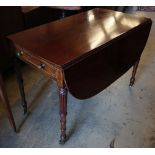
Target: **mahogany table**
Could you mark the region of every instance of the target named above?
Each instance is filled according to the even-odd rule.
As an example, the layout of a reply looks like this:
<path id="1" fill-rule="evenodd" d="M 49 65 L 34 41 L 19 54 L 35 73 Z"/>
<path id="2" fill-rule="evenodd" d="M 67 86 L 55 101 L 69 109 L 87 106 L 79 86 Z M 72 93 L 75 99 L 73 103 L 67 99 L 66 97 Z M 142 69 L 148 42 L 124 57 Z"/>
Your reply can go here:
<path id="1" fill-rule="evenodd" d="M 75 97 L 79 99 L 85 99 L 95 95 L 106 88 L 126 72 L 134 65 L 134 68 L 130 82 L 130 86 L 134 85 L 136 71 L 137 69 L 139 60 L 146 43 L 150 30 L 152 22 L 151 19 L 136 16 L 108 10 L 100 9 L 94 9 L 89 11 L 88 11 L 46 24 L 27 30 L 9 36 L 8 38 L 12 40 L 16 49 L 16 53 L 19 58 L 32 66 L 51 78 L 52 79 L 56 80 L 59 89 L 60 107 L 60 116 L 61 130 L 60 143 L 64 143 L 66 140 L 66 125 L 67 103 L 67 89 Z"/>

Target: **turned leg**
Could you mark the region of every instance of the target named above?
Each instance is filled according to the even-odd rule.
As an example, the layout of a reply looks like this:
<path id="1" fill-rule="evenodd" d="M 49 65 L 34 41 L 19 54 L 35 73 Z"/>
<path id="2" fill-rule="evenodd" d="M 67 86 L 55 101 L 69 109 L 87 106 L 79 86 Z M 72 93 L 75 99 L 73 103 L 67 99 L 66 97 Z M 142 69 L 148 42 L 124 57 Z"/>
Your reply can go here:
<path id="1" fill-rule="evenodd" d="M 22 100 L 22 104 L 24 111 L 24 115 L 27 111 L 27 103 L 25 98 L 25 94 L 23 82 L 22 74 L 19 62 L 17 61 L 20 61 L 16 58 L 15 57 L 14 65 L 14 69 L 16 74 L 18 86 L 19 86 L 19 90 L 21 95 Z"/>
<path id="2" fill-rule="evenodd" d="M 133 67 L 132 75 L 130 79 L 130 83 L 129 86 L 132 87 L 134 85 L 136 72 L 138 67 L 139 61 L 140 60 L 136 61 Z"/>
<path id="3" fill-rule="evenodd" d="M 10 106 L 6 91 L 4 85 L 4 84 L 1 73 L 0 74 L 0 97 L 2 101 L 2 104 L 3 102 L 8 116 L 8 118 L 12 127 L 13 127 L 13 128 L 16 133 L 16 127 L 12 112 Z"/>
<path id="4" fill-rule="evenodd" d="M 61 131 L 60 140 L 60 144 L 64 144 L 66 140 L 66 122 L 67 108 L 67 89 L 64 85 L 64 87 L 59 87 L 59 98 L 60 102 L 59 100 L 60 104 L 60 119 Z"/>

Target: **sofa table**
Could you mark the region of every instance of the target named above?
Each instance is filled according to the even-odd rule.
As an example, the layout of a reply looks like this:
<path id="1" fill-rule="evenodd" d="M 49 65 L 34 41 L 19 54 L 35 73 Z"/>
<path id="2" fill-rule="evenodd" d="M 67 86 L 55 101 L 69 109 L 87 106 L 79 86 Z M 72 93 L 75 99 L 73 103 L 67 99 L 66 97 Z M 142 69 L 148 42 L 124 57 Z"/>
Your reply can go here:
<path id="1" fill-rule="evenodd" d="M 66 140 L 66 125 L 67 103 L 67 90 L 75 97 L 79 99 L 86 99 L 95 95 L 110 85 L 126 72 L 133 66 L 132 76 L 130 80 L 130 86 L 134 85 L 135 76 L 139 60 L 148 38 L 152 22 L 151 19 L 136 16 L 108 10 L 96 8 L 92 10 L 75 15 L 27 30 L 8 36 L 10 40 L 10 45 L 16 47 L 16 54 L 18 58 L 33 66 L 34 68 L 39 70 L 44 74 L 56 81 L 59 89 L 60 109 L 60 120 L 61 128 L 60 143 L 63 144 Z"/>

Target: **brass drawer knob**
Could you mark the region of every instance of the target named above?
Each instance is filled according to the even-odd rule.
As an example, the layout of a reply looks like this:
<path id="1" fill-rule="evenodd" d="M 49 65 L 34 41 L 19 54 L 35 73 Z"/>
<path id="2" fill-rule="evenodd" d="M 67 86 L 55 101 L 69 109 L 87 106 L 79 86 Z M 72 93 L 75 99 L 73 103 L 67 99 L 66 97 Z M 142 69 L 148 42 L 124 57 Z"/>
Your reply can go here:
<path id="1" fill-rule="evenodd" d="M 38 69 L 44 69 L 45 68 L 45 64 L 40 64 L 36 67 L 38 67 Z"/>
<path id="2" fill-rule="evenodd" d="M 23 55 L 23 51 L 19 51 L 18 53 L 17 51 L 17 56 L 19 56 Z"/>

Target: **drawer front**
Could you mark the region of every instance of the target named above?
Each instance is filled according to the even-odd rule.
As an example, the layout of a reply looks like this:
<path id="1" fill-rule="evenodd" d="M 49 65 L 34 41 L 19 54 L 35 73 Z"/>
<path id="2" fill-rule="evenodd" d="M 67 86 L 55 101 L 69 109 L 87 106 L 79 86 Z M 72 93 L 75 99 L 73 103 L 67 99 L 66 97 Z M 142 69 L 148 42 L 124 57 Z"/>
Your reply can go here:
<path id="1" fill-rule="evenodd" d="M 60 69 L 55 67 L 54 65 L 48 64 L 48 63 L 37 58 L 33 56 L 31 56 L 28 54 L 22 51 L 19 51 L 16 53 L 19 58 L 27 63 L 31 64 L 34 67 L 39 70 L 51 77 L 55 79 L 57 79 L 59 77 Z"/>

